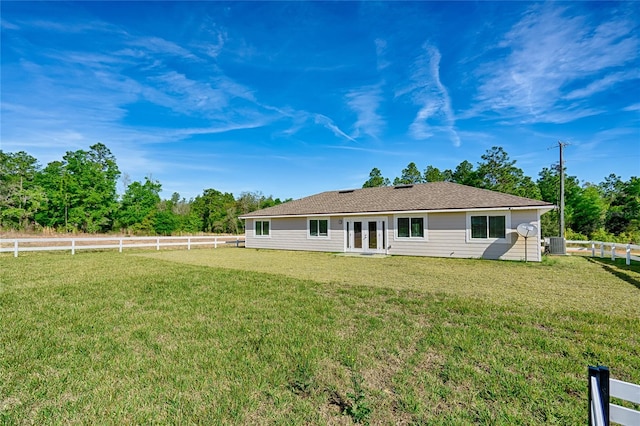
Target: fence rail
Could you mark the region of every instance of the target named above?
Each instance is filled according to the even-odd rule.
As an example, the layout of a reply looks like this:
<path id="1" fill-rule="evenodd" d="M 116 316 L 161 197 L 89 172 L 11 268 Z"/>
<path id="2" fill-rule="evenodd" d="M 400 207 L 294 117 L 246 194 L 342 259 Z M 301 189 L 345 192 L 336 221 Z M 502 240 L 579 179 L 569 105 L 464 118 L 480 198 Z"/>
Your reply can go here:
<path id="1" fill-rule="evenodd" d="M 631 260 L 640 262 L 640 245 L 614 243 L 608 242 L 574 240 L 567 240 L 566 245 L 575 245 L 586 246 L 584 247 L 566 247 L 566 252 L 579 253 L 590 253 L 590 257 L 596 257 L 597 253 L 601 258 L 610 257 L 613 261 L 618 257 L 625 257 L 627 265 L 630 265 Z"/>
<path id="2" fill-rule="evenodd" d="M 188 236 L 182 237 L 171 236 L 167 237 L 89 237 L 67 238 L 28 238 L 0 239 L 0 252 L 14 252 L 14 257 L 18 257 L 19 252 L 40 251 L 71 251 L 72 256 L 77 250 L 90 249 L 118 249 L 120 253 L 126 248 L 142 248 L 155 247 L 157 251 L 162 247 L 170 247 L 185 246 L 189 250 L 194 246 L 212 246 L 216 248 L 223 244 L 234 244 L 238 247 L 244 244 L 244 240 L 237 236 Z"/>
<path id="3" fill-rule="evenodd" d="M 640 425 L 640 412 L 620 405 L 611 403 L 610 398 L 615 398 L 635 404 L 640 404 L 640 385 L 609 378 L 609 368 L 602 366 L 594 367 L 588 366 L 589 388 L 589 426 L 609 426 L 611 422 L 626 426 L 633 426 Z"/>

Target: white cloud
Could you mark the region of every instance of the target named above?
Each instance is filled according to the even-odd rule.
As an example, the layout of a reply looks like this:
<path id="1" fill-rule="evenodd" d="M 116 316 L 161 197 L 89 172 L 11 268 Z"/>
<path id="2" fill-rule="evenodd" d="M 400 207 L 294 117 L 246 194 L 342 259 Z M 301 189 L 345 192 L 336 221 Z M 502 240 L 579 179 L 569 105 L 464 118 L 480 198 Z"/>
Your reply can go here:
<path id="1" fill-rule="evenodd" d="M 601 24 L 594 24 L 585 16 L 568 16 L 573 12 L 554 3 L 549 5 L 535 5 L 505 36 L 498 46 L 508 54 L 502 59 L 493 61 L 480 68 L 480 84 L 477 97 L 478 104 L 471 115 L 489 111 L 510 115 L 526 122 L 547 122 L 562 123 L 597 113 L 584 102 L 575 103 L 586 99 L 596 93 L 609 89 L 618 83 L 639 78 L 637 72 L 619 71 L 617 69 L 637 61 L 639 42 L 637 34 L 633 30 L 634 24 L 624 18 L 613 18 Z M 564 100 L 575 101 L 569 114 Z M 594 81 L 580 87 L 580 82 Z"/>
<path id="2" fill-rule="evenodd" d="M 635 69 L 631 70 L 616 72 L 609 74 L 600 79 L 594 81 L 582 88 L 571 91 L 565 95 L 565 99 L 582 99 L 587 98 L 596 93 L 602 92 L 612 88 L 618 83 L 634 79 L 640 78 L 640 70 Z"/>
<path id="3" fill-rule="evenodd" d="M 188 59 L 197 61 L 201 61 L 198 57 L 186 49 L 177 44 L 159 37 L 136 37 L 130 39 L 127 44 L 130 46 L 138 47 L 153 55 L 163 54 L 164 55 L 170 55 L 184 59 Z"/>
<path id="4" fill-rule="evenodd" d="M 68 21 L 34 20 L 20 22 L 21 26 L 35 28 L 43 30 L 68 34 L 103 32 L 123 34 L 125 33 L 118 27 L 103 21 L 95 20 L 85 20 L 72 22 Z"/>
<path id="5" fill-rule="evenodd" d="M 348 135 L 335 124 L 332 119 L 324 115 L 320 114 L 314 114 L 314 123 L 322 125 L 333 132 L 337 136 L 348 140 L 356 143 L 355 139 Z"/>
<path id="6" fill-rule="evenodd" d="M 376 112 L 382 99 L 381 90 L 379 86 L 370 86 L 350 91 L 347 95 L 347 104 L 356 113 L 358 118 L 354 126 L 354 131 L 352 137 L 357 139 L 363 133 L 377 139 L 380 135 L 385 125 L 385 120 Z"/>
<path id="7" fill-rule="evenodd" d="M 2 29 L 11 30 L 19 30 L 20 28 L 19 26 L 15 24 L 4 19 L 0 19 L 0 26 Z"/>
<path id="8" fill-rule="evenodd" d="M 441 81 L 440 76 L 440 65 L 441 55 L 438 49 L 426 43 L 423 47 L 424 53 L 418 57 L 415 63 L 410 85 L 396 92 L 396 96 L 411 95 L 413 101 L 421 107 L 409 128 L 410 134 L 416 139 L 421 140 L 431 138 L 436 130 L 440 131 L 444 130 L 455 147 L 460 146 L 461 142 L 455 127 L 455 120 L 448 91 Z"/>
<path id="9" fill-rule="evenodd" d="M 622 109 L 625 111 L 640 111 L 640 103 L 636 103 L 631 105 L 630 105 Z"/>
<path id="10" fill-rule="evenodd" d="M 390 66 L 392 64 L 386 59 L 387 47 L 387 42 L 382 39 L 375 39 L 374 41 L 376 50 L 377 66 L 378 71 L 381 71 Z"/>
<path id="11" fill-rule="evenodd" d="M 286 137 L 290 137 L 305 128 L 310 122 L 314 125 L 319 125 L 331 131 L 336 136 L 341 139 L 345 139 L 353 142 L 357 142 L 354 138 L 341 129 L 331 118 L 325 115 L 317 113 L 313 113 L 302 110 L 294 110 L 288 107 L 280 109 L 282 108 L 269 107 L 279 113 L 278 118 L 284 118 L 292 122 L 291 127 L 278 133 Z"/>

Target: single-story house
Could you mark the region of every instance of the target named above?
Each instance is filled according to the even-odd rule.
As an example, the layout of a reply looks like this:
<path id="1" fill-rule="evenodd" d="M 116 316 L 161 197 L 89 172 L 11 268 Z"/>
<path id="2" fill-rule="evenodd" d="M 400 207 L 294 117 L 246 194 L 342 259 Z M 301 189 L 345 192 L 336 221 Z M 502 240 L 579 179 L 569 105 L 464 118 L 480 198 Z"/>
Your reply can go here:
<path id="1" fill-rule="evenodd" d="M 375 254 L 520 260 L 541 261 L 540 216 L 556 206 L 547 202 L 446 182 L 343 190 L 324 192 L 246 214 L 239 218 L 246 220 L 245 246 L 255 248 Z M 524 224 L 536 225 L 537 233 L 525 239 L 516 232 L 517 225 Z"/>

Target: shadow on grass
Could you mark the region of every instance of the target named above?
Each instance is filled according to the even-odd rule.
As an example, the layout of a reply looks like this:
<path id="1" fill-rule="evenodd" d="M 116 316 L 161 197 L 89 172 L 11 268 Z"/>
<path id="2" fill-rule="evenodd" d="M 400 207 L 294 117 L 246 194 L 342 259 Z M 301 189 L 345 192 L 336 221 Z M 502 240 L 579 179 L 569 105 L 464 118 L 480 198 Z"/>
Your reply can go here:
<path id="1" fill-rule="evenodd" d="M 617 277 L 631 284 L 640 289 L 640 280 L 628 273 L 629 270 L 640 274 L 640 265 L 632 264 L 628 266 L 624 264 L 624 259 L 619 259 L 615 261 L 609 260 L 611 259 L 601 258 L 585 257 L 585 259 L 592 263 L 600 265 L 603 269 Z M 620 261 L 622 261 L 622 265 L 620 265 Z M 625 266 L 623 270 L 621 266 Z"/>

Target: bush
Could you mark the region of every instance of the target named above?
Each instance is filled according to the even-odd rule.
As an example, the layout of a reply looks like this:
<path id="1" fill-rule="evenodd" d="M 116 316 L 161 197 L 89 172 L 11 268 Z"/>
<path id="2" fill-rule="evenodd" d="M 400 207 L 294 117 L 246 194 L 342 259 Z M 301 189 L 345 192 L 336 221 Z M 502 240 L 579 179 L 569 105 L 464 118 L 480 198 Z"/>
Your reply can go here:
<path id="1" fill-rule="evenodd" d="M 576 232 L 569 228 L 565 230 L 565 238 L 568 240 L 573 240 L 586 241 L 590 239 L 587 236 L 580 233 Z"/>

